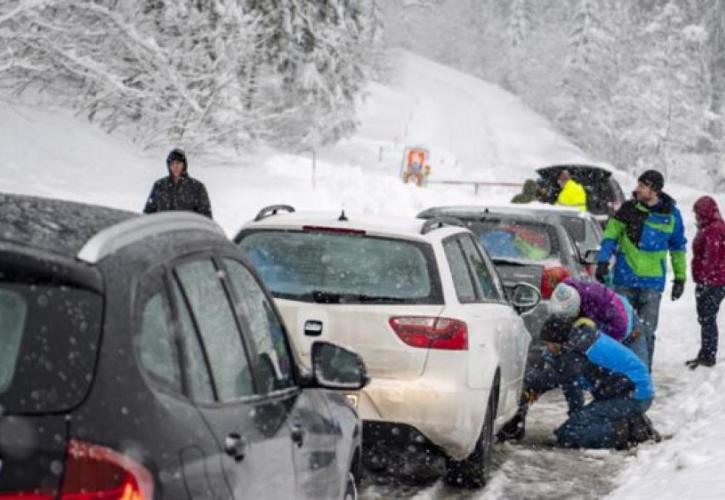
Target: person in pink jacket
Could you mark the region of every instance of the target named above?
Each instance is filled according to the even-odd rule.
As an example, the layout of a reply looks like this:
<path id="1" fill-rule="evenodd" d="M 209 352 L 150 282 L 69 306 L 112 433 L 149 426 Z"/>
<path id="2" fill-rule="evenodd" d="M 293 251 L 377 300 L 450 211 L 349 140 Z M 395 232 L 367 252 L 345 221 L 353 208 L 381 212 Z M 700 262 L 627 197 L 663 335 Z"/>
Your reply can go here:
<path id="1" fill-rule="evenodd" d="M 693 279 L 696 284 L 696 302 L 698 321 L 701 326 L 701 346 L 697 357 L 685 363 L 692 369 L 702 366 L 710 367 L 715 365 L 718 342 L 718 336 L 717 317 L 721 303 L 725 297 L 725 226 L 716 201 L 711 196 L 703 196 L 698 199 L 694 206 L 697 228 L 697 233 L 693 242 L 693 256 L 691 264 Z"/>

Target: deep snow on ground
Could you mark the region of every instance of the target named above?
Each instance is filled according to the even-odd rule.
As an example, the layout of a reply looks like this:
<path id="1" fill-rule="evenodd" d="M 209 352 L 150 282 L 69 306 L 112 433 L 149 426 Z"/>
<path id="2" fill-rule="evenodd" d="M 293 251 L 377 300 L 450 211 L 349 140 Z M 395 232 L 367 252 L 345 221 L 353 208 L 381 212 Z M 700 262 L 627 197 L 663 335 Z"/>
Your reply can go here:
<path id="1" fill-rule="evenodd" d="M 506 187 L 487 188 L 474 195 L 472 186 L 449 187 L 432 184 L 423 189 L 401 183 L 398 176 L 404 145 L 419 145 L 431 150 L 432 180 L 451 179 L 508 182 L 530 178 L 534 167 L 551 163 L 588 161 L 586 155 L 558 135 L 543 118 L 527 109 L 520 100 L 500 88 L 416 56 L 402 52 L 395 55 L 393 65 L 397 70 L 388 86 L 370 84 L 368 97 L 360 107 L 361 126 L 356 136 L 319 151 L 314 183 L 311 155 L 289 155 L 266 152 L 236 155 L 221 151 L 201 157 L 189 151 L 190 173 L 207 184 L 215 217 L 230 237 L 265 204 L 288 203 L 300 209 L 346 210 L 349 216 L 355 213 L 413 215 L 425 207 L 440 204 L 499 203 L 508 200 L 515 191 Z M 414 485 L 391 483 L 383 476 L 366 478 L 362 498 L 599 498 L 611 492 L 612 498 L 725 498 L 725 482 L 719 474 L 725 467 L 725 428 L 720 422 L 725 403 L 725 366 L 689 372 L 682 363 L 696 354 L 699 338 L 691 282 L 683 299 L 675 303 L 663 296 L 654 372 L 658 395 L 650 414 L 658 429 L 674 437 L 660 444 L 647 444 L 632 452 L 566 451 L 552 447 L 551 431 L 566 417 L 562 398 L 557 394 L 548 395 L 531 410 L 524 443 L 499 445 L 494 453 L 497 466 L 489 486 L 482 491 L 464 492 L 447 488 L 437 479 Z M 70 112 L 0 97 L 0 191 L 64 198 L 139 211 L 155 179 L 165 175 L 165 151 L 143 151 L 123 137 L 110 136 Z M 700 192 L 669 184 L 665 189 L 678 199 L 686 220 L 689 241 L 695 236 L 691 208 Z M 633 189 L 633 178 L 616 173 L 626 193 Z"/>

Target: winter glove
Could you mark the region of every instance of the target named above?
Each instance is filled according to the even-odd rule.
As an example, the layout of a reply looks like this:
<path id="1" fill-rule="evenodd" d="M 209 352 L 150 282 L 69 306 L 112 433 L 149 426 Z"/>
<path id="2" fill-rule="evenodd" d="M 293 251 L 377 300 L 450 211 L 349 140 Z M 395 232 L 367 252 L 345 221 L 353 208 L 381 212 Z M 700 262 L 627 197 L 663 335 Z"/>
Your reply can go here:
<path id="1" fill-rule="evenodd" d="M 595 276 L 596 280 L 605 285 L 609 270 L 609 262 L 599 262 L 596 267 Z"/>
<path id="2" fill-rule="evenodd" d="M 523 391 L 523 400 L 529 405 L 533 404 L 537 399 L 538 399 L 539 395 L 537 392 L 532 389 L 528 389 Z"/>
<path id="3" fill-rule="evenodd" d="M 674 280 L 672 287 L 671 296 L 671 300 L 674 301 L 678 300 L 683 294 L 685 285 L 685 280 Z"/>

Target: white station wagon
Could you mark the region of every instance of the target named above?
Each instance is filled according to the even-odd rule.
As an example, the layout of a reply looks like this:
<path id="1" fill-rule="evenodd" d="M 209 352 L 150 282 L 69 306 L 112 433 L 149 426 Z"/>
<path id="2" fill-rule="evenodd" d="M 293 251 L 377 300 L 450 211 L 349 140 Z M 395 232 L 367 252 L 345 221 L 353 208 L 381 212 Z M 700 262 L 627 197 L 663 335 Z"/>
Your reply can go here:
<path id="1" fill-rule="evenodd" d="M 364 442 L 386 429 L 413 442 L 427 441 L 446 455 L 448 483 L 475 487 L 485 484 L 490 467 L 490 453 L 494 434 L 515 414 L 519 402 L 530 337 L 519 314 L 537 305 L 540 298 L 538 290 L 526 283 L 516 286 L 508 299 L 492 263 L 474 235 L 455 219 L 435 218 L 430 220 L 348 216 L 328 213 L 295 213 L 293 207 L 278 205 L 263 209 L 252 222 L 245 225 L 235 238 L 271 291 L 303 362 L 309 365 L 311 345 L 317 340 L 329 340 L 357 351 L 363 357 L 371 382 L 363 389 L 347 396 L 364 421 Z"/>

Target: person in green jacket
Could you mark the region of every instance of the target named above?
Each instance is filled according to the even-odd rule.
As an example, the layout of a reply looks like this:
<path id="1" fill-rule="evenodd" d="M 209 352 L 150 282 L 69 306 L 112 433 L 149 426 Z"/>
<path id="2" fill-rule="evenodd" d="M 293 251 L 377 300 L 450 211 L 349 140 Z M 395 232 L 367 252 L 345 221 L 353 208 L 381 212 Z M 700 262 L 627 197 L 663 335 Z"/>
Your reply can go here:
<path id="1" fill-rule="evenodd" d="M 587 211 L 587 195 L 584 186 L 573 179 L 570 172 L 567 170 L 562 170 L 557 178 L 557 182 L 561 188 L 555 204 L 570 207 L 576 208 L 581 211 Z"/>
<path id="2" fill-rule="evenodd" d="M 686 238 L 681 214 L 674 199 L 662 191 L 665 182 L 661 173 L 655 170 L 648 170 L 639 177 L 637 187 L 634 192 L 634 199 L 626 201 L 607 223 L 599 253 L 595 277 L 599 281 L 605 284 L 608 280 L 610 258 L 614 257 L 615 262 L 612 282 L 615 292 L 626 297 L 635 309 L 642 322 L 642 331 L 647 341 L 650 371 L 652 363 L 661 296 L 665 286 L 667 254 L 669 254 L 674 274 L 671 299 L 676 300 L 682 296 L 686 278 Z"/>

